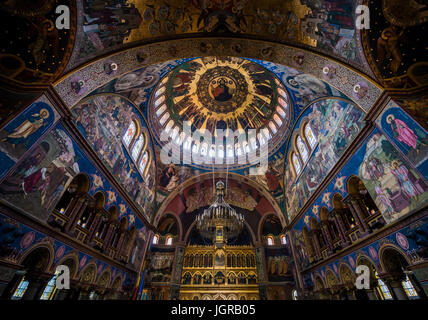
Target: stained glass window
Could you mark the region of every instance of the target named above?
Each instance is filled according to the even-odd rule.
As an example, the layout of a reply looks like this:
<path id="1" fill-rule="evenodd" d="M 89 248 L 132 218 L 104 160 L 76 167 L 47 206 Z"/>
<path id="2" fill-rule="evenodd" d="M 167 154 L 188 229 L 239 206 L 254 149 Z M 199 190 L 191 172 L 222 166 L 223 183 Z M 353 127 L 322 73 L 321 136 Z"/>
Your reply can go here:
<path id="1" fill-rule="evenodd" d="M 406 274 L 406 279 L 402 281 L 402 284 L 404 289 L 406 293 L 409 298 L 417 298 L 418 296 L 418 295 L 412 284 L 407 275 Z"/>
<path id="2" fill-rule="evenodd" d="M 297 145 L 298 149 L 303 161 L 306 163 L 306 160 L 307 162 L 309 156 L 307 148 L 300 136 L 298 136 L 296 140 Z"/>
<path id="3" fill-rule="evenodd" d="M 134 121 L 133 120 L 130 124 L 123 137 L 123 142 L 127 148 L 129 146 L 133 139 L 136 133 L 137 129 L 136 125 Z"/>
<path id="4" fill-rule="evenodd" d="M 272 236 L 268 236 L 267 239 L 267 243 L 269 246 L 273 246 L 274 244 L 274 240 Z"/>
<path id="5" fill-rule="evenodd" d="M 40 298 L 42 300 L 51 300 L 56 287 L 56 279 L 59 272 L 56 272 L 54 276 L 51 279 L 46 286 L 42 295 Z"/>
<path id="6" fill-rule="evenodd" d="M 306 124 L 305 129 L 304 127 L 304 132 L 306 139 L 307 140 L 309 144 L 311 149 L 314 149 L 317 143 L 317 140 L 313 131 L 310 125 L 311 124 Z"/>
<path id="7" fill-rule="evenodd" d="M 145 170 L 146 169 L 149 158 L 148 152 L 146 151 L 141 158 L 139 165 L 139 166 L 140 171 L 143 175 Z"/>
<path id="8" fill-rule="evenodd" d="M 295 171 L 297 175 L 299 175 L 301 171 L 301 165 L 299 160 L 295 153 L 293 153 L 292 156 L 292 160 Z"/>
<path id="9" fill-rule="evenodd" d="M 377 272 L 376 271 L 375 275 L 378 281 L 378 285 L 377 289 L 383 300 L 392 300 L 392 296 L 388 288 L 384 282 L 379 277 Z"/>
<path id="10" fill-rule="evenodd" d="M 152 243 L 154 244 L 158 244 L 159 239 L 159 235 L 155 234 L 157 235 L 154 235 Z"/>
<path id="11" fill-rule="evenodd" d="M 20 300 L 23 296 L 28 288 L 29 282 L 23 278 L 15 291 L 12 297 L 12 300 Z"/>
<path id="12" fill-rule="evenodd" d="M 143 147 L 145 140 L 143 135 L 141 134 L 137 140 L 133 148 L 132 149 L 132 157 L 134 160 L 135 161 L 137 160 L 140 153 Z"/>

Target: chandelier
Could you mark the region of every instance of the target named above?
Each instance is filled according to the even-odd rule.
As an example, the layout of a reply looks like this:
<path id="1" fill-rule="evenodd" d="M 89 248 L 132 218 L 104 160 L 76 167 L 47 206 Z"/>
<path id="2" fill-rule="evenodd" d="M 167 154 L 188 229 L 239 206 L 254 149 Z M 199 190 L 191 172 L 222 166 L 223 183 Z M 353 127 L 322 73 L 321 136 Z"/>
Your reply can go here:
<path id="1" fill-rule="evenodd" d="M 216 198 L 212 205 L 196 217 L 196 226 L 201 236 L 214 242 L 225 242 L 229 239 L 236 238 L 242 230 L 244 221 L 244 216 L 238 213 L 228 204 L 224 201 L 224 184 L 222 181 L 218 181 L 216 185 Z"/>

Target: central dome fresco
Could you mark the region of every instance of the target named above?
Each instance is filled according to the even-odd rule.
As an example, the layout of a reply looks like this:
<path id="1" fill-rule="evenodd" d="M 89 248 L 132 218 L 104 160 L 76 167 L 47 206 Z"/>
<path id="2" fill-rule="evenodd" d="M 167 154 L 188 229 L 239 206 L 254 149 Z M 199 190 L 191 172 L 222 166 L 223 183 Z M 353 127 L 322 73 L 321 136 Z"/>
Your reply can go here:
<path id="1" fill-rule="evenodd" d="M 163 145 L 167 142 L 160 141 L 160 134 L 164 129 L 174 141 L 177 148 L 184 148 L 200 155 L 225 159 L 229 157 L 235 157 L 258 149 L 261 145 L 269 143 L 269 152 L 283 140 L 283 135 L 277 133 L 286 129 L 289 124 L 290 100 L 283 86 L 274 74 L 259 64 L 255 62 L 241 58 L 229 57 L 205 57 L 191 60 L 180 65 L 167 74 L 159 83 L 152 94 L 149 112 L 149 120 L 155 130 L 155 136 L 159 143 Z M 217 146 L 213 144 L 196 142 L 183 131 L 184 122 L 190 123 L 192 132 L 199 130 L 203 131 L 208 130 L 214 138 L 218 129 L 246 132 L 250 129 L 257 129 L 257 139 L 253 138 L 243 143 L 236 142 L 234 146 L 224 145 Z"/>

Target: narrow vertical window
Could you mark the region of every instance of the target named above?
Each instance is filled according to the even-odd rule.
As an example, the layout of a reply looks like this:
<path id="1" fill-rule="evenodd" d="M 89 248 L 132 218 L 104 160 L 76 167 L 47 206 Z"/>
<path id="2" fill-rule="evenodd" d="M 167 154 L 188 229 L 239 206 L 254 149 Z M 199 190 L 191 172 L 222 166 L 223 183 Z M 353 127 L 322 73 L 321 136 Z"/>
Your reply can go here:
<path id="1" fill-rule="evenodd" d="M 305 125 L 304 132 L 307 142 L 308 140 L 309 145 L 312 150 L 314 149 L 317 143 L 317 138 L 316 138 L 314 133 L 309 123 Z"/>
<path id="2" fill-rule="evenodd" d="M 12 297 L 12 300 L 18 300 L 22 299 L 22 298 L 26 291 L 28 287 L 29 283 L 25 278 L 23 278 L 15 291 Z"/>
<path id="3" fill-rule="evenodd" d="M 308 160 L 309 155 L 308 150 L 301 137 L 299 136 L 298 136 L 296 141 L 298 149 L 304 163 Z"/>
<path id="4" fill-rule="evenodd" d="M 144 136 L 141 134 L 138 138 L 138 139 L 135 144 L 133 148 L 132 149 L 132 157 L 134 161 L 137 161 L 139 155 L 143 147 L 145 140 Z"/>
<path id="5" fill-rule="evenodd" d="M 145 170 L 147 166 L 149 159 L 149 155 L 147 151 L 146 151 L 141 158 L 139 165 L 139 169 L 141 173 L 142 174 L 144 175 Z"/>
<path id="6" fill-rule="evenodd" d="M 296 154 L 294 152 L 292 155 L 292 160 L 293 166 L 297 175 L 299 175 L 301 171 L 301 165 L 299 160 Z"/>
<path id="7" fill-rule="evenodd" d="M 155 234 L 157 235 L 154 235 L 152 243 L 156 245 L 157 243 L 158 245 L 159 239 L 159 235 Z"/>
<path id="8" fill-rule="evenodd" d="M 137 129 L 136 125 L 134 121 L 132 121 L 128 127 L 123 137 L 123 142 L 126 147 L 129 147 L 135 136 Z"/>

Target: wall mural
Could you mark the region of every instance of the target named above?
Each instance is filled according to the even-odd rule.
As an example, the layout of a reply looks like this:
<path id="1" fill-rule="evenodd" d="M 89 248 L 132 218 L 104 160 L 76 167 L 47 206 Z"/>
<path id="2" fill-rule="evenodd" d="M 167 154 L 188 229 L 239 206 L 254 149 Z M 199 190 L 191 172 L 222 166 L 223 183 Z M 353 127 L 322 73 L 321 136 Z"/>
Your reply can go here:
<path id="1" fill-rule="evenodd" d="M 10 122 L 0 131 L 0 161 L 2 165 L 0 169 L 0 178 L 2 178 L 23 155 L 26 151 L 30 149 L 39 138 L 50 129 L 59 116 L 50 105 L 46 103 L 47 99 L 43 97 L 29 106 L 29 107 Z"/>
<path id="2" fill-rule="evenodd" d="M 405 98 L 397 100 L 401 107 L 420 125 L 428 132 L 428 95 L 422 94 L 423 95 L 411 98 Z"/>
<path id="3" fill-rule="evenodd" d="M 265 248 L 265 253 L 266 265 L 268 281 L 271 282 L 282 282 L 291 280 L 291 267 L 290 269 L 291 261 L 291 257 L 287 249 L 283 248 L 279 249 L 273 249 Z"/>
<path id="4" fill-rule="evenodd" d="M 395 145 L 407 158 L 413 166 L 419 170 L 424 176 L 427 181 L 428 179 L 428 132 L 423 128 L 400 108 L 395 102 L 390 101 L 382 114 L 377 121 L 379 127 L 381 127 L 385 133 Z"/>
<path id="5" fill-rule="evenodd" d="M 111 275 L 110 286 L 117 277 L 121 279 L 122 289 L 126 289 L 125 286 L 133 287 L 136 279 L 135 275 L 103 262 L 75 249 L 40 232 L 34 230 L 4 215 L 0 215 L 0 258 L 4 259 L 13 263 L 18 263 L 22 256 L 31 250 L 36 246 L 42 244 L 53 248 L 53 266 L 57 265 L 64 257 L 71 256 L 76 256 L 78 261 L 78 272 L 82 271 L 86 266 L 93 262 L 97 265 L 96 282 L 100 275 L 108 269 Z M 53 272 L 53 269 L 49 272 Z"/>
<path id="6" fill-rule="evenodd" d="M 73 1 L 65 0 L 60 3 L 71 8 L 71 30 L 64 29 L 60 30 L 55 27 L 55 22 L 58 16 L 55 12 L 58 2 L 53 0 L 41 1 L 1 1 L 0 6 L 0 26 L 4 33 L 3 43 L 7 43 L 0 55 L 0 74 L 4 77 L 24 83 L 50 83 L 56 79 L 66 65 L 72 51 L 75 32 L 75 14 Z"/>
<path id="7" fill-rule="evenodd" d="M 103 176 L 87 158 L 87 157 L 68 135 L 61 124 L 57 124 L 52 131 L 48 133 L 38 145 L 34 147 L 26 158 L 6 176 L 0 185 L 0 191 L 2 195 L 2 200 L 29 213 L 34 217 L 45 222 L 60 198 L 67 185 L 77 173 L 84 172 L 89 176 L 91 183 L 89 194 L 93 195 L 98 191 L 104 192 L 106 196 L 106 207 L 117 206 L 119 210 L 119 218 L 126 216 L 130 227 L 135 225 L 137 229 L 137 244 L 141 251 L 133 251 L 132 263 L 137 268 L 143 259 L 142 255 L 147 234 L 147 229 L 142 222 L 117 193 Z"/>
<path id="8" fill-rule="evenodd" d="M 170 249 L 155 249 L 157 250 L 150 253 L 150 264 L 148 268 L 148 277 L 147 281 L 150 283 L 159 282 L 168 282 L 172 280 L 172 276 L 173 266 L 175 255 L 175 249 L 174 248 Z"/>
<path id="9" fill-rule="evenodd" d="M 339 268 L 340 264 L 343 264 L 355 271 L 358 257 L 369 257 L 374 264 L 379 273 L 382 273 L 382 268 L 380 262 L 380 250 L 385 246 L 390 246 L 394 247 L 398 250 L 402 250 L 412 264 L 421 263 L 428 260 L 428 219 L 423 219 L 393 233 L 356 251 L 318 269 L 306 275 L 307 281 L 305 281 L 305 286 L 313 286 L 315 277 L 315 275 L 319 275 L 325 280 L 326 269 L 332 270 L 339 279 Z"/>
<path id="10" fill-rule="evenodd" d="M 114 95 L 98 95 L 82 102 L 72 109 L 76 126 L 86 139 L 103 162 L 116 178 L 123 186 L 130 196 L 142 209 L 147 219 L 151 221 L 153 211 L 151 208 L 155 195 L 155 173 L 151 169 L 145 177 L 132 159 L 128 151 L 122 143 L 124 134 L 133 120 L 137 119 L 144 131 L 147 128 L 144 120 L 129 101 L 120 96 Z M 153 160 L 153 148 L 149 137 L 147 134 L 145 143 L 148 143 L 147 150 L 150 150 Z"/>
<path id="11" fill-rule="evenodd" d="M 314 150 L 308 158 L 306 166 L 302 169 L 300 174 L 296 174 L 292 161 L 287 161 L 284 182 L 286 194 L 288 194 L 287 205 L 287 215 L 290 222 L 323 180 L 328 173 L 337 162 L 354 139 L 364 126 L 364 113 L 352 104 L 343 100 L 331 99 L 327 99 L 315 103 L 311 106 L 302 114 L 300 119 L 296 124 L 296 129 L 291 139 L 294 141 L 295 134 L 300 133 L 300 126 L 307 121 L 311 127 L 317 140 Z M 288 155 L 290 155 L 292 145 L 290 141 Z"/>
<path id="12" fill-rule="evenodd" d="M 427 62 L 428 50 L 421 40 L 420 35 L 424 34 L 426 29 L 428 18 L 428 8 L 425 1 L 414 0 L 404 1 L 394 0 L 390 1 L 384 0 L 378 0 L 375 4 L 370 6 L 370 15 L 371 21 L 377 21 L 367 32 L 363 32 L 364 45 L 368 60 L 378 78 L 382 80 L 385 87 L 411 87 L 420 86 L 427 83 Z M 410 46 L 412 50 L 403 50 Z"/>
<path id="13" fill-rule="evenodd" d="M 354 28 L 356 2 L 351 0 L 295 0 L 285 3 L 281 0 L 275 0 L 265 4 L 248 1 L 213 1 L 209 2 L 196 0 L 183 2 L 174 0 L 167 3 L 150 0 L 144 1 L 131 0 L 109 1 L 85 0 L 77 3 L 81 18 L 79 22 L 78 33 L 72 66 L 94 57 L 97 54 L 109 52 L 124 44 L 161 36 L 169 36 L 173 34 L 208 33 L 250 34 L 264 38 L 289 42 L 317 49 L 351 64 L 364 67 L 358 32 Z"/>
<path id="14" fill-rule="evenodd" d="M 303 109 L 304 109 L 315 100 L 325 97 L 338 97 L 347 98 L 344 94 L 324 81 L 311 75 L 298 71 L 291 67 L 270 62 L 253 59 L 248 59 L 260 64 L 275 74 L 282 82 L 286 87 L 293 101 L 293 117 L 292 122 L 296 121 Z M 333 70 L 335 66 L 331 66 Z"/>
<path id="15" fill-rule="evenodd" d="M 333 194 L 338 193 L 344 198 L 348 195 L 347 182 L 350 177 L 357 176 L 361 179 L 382 215 L 387 224 L 391 223 L 414 210 L 423 207 L 428 199 L 428 185 L 421 174 L 413 168 L 409 161 L 405 159 L 380 130 L 376 128 L 364 143 L 331 182 L 297 223 L 293 227 L 294 240 L 297 253 L 303 251 L 301 255 L 297 254 L 300 260 L 300 266 L 304 267 L 309 265 L 308 257 L 303 252 L 304 244 L 302 232 L 303 227 L 310 229 L 310 221 L 313 217 L 320 222 L 320 208 L 324 206 L 331 210 Z"/>

